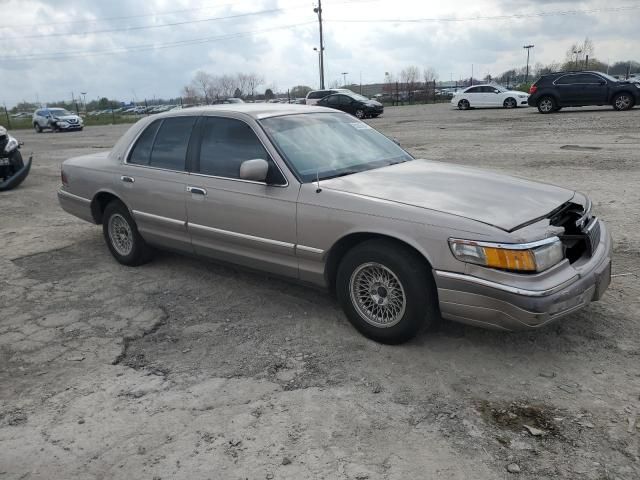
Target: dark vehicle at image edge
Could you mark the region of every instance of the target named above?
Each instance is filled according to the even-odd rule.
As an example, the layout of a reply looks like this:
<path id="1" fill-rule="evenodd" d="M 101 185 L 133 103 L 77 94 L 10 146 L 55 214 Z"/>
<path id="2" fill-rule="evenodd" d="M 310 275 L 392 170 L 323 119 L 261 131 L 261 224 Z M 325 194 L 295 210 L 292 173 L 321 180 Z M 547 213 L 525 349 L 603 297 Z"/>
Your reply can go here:
<path id="1" fill-rule="evenodd" d="M 384 109 L 383 105 L 379 102 L 367 98 L 361 95 L 353 93 L 352 94 L 336 93 L 327 96 L 318 101 L 316 105 L 336 109 L 353 115 L 360 119 L 365 118 L 373 118 L 377 117 L 383 113 Z"/>
<path id="2" fill-rule="evenodd" d="M 619 80 L 604 73 L 592 71 L 577 71 L 573 72 L 558 72 L 544 75 L 531 86 L 528 102 L 530 106 L 537 107 L 540 113 L 546 114 L 558 111 L 564 107 L 598 106 L 610 105 L 616 110 L 621 111 L 628 110 L 640 102 L 640 85 L 629 81 Z"/>

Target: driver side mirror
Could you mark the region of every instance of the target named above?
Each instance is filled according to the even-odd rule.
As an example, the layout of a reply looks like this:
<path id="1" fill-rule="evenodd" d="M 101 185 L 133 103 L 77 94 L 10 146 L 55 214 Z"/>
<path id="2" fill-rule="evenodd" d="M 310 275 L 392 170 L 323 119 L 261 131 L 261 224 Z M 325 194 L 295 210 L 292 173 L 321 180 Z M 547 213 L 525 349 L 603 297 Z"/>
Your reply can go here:
<path id="1" fill-rule="evenodd" d="M 240 179 L 258 182 L 266 182 L 269 166 L 267 161 L 263 159 L 253 159 L 244 161 L 240 166 Z"/>

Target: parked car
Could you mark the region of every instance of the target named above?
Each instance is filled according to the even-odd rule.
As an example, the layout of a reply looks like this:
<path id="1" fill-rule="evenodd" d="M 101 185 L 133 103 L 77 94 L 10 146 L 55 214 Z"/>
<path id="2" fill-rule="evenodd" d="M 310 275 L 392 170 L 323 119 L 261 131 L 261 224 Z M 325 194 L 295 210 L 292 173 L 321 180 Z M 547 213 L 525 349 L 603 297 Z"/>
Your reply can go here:
<path id="1" fill-rule="evenodd" d="M 594 215 L 589 198 L 576 191 L 453 164 L 415 159 L 393 141 L 352 116 L 326 108 L 296 105 L 240 104 L 187 109 L 144 118 L 129 129 L 111 151 L 76 157 L 63 162 L 58 197 L 63 210 L 102 227 L 106 244 L 117 261 L 133 267 L 149 261 L 156 246 L 242 265 L 334 290 L 351 323 L 364 334 L 382 343 L 400 343 L 414 336 L 422 327 L 436 324 L 440 317 L 480 326 L 506 330 L 535 329 L 571 313 L 600 298 L 609 284 L 612 241 L 607 226 Z"/>
<path id="2" fill-rule="evenodd" d="M 640 101 L 640 85 L 626 80 L 619 80 L 604 73 L 592 71 L 578 71 L 574 72 L 560 72 L 544 75 L 533 84 L 530 89 L 529 105 L 537 107 L 540 113 L 546 114 L 558 111 L 564 107 L 596 106 L 611 105 L 615 110 L 622 111 L 630 109 Z"/>
<path id="3" fill-rule="evenodd" d="M 342 93 L 332 94 L 318 101 L 316 105 L 336 109 L 353 115 L 360 119 L 365 118 L 375 118 L 382 114 L 384 110 L 384 106 L 379 102 L 368 98 L 361 95 L 352 92 L 348 93 Z"/>
<path id="4" fill-rule="evenodd" d="M 467 110 L 471 108 L 497 107 L 504 108 L 511 108 L 524 107 L 528 106 L 527 100 L 529 95 L 524 92 L 510 90 L 498 85 L 487 85 L 471 86 L 455 93 L 451 100 L 450 104 L 461 110 Z"/>
<path id="5" fill-rule="evenodd" d="M 37 109 L 34 113 L 32 119 L 33 126 L 36 132 L 40 133 L 45 129 L 50 129 L 54 131 L 58 131 L 83 130 L 83 121 L 81 117 L 63 108 L 52 108 Z"/>
<path id="6" fill-rule="evenodd" d="M 328 89 L 309 91 L 305 99 L 305 104 L 310 105 L 315 105 L 321 99 L 329 95 L 337 93 L 346 93 L 348 94 L 355 93 L 350 90 L 346 89 L 335 88 L 337 89 Z"/>

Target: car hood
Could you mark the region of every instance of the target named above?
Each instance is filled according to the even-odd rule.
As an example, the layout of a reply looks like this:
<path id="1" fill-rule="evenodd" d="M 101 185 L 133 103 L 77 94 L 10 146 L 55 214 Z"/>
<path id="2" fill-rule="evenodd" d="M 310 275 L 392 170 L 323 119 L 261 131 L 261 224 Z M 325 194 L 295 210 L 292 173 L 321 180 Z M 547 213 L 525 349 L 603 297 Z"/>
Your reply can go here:
<path id="1" fill-rule="evenodd" d="M 379 102 L 374 100 L 370 100 L 365 102 L 364 103 L 368 106 L 375 107 L 379 107 L 383 105 Z"/>
<path id="2" fill-rule="evenodd" d="M 80 117 L 76 115 L 55 115 L 55 119 L 56 118 L 60 120 L 80 120 Z"/>
<path id="3" fill-rule="evenodd" d="M 518 227 L 545 216 L 573 197 L 575 192 L 564 188 L 513 177 L 479 169 L 426 160 L 414 160 L 395 165 L 322 181 L 321 187 L 419 207 L 467 218 L 491 225 L 506 231 L 513 231 Z"/>

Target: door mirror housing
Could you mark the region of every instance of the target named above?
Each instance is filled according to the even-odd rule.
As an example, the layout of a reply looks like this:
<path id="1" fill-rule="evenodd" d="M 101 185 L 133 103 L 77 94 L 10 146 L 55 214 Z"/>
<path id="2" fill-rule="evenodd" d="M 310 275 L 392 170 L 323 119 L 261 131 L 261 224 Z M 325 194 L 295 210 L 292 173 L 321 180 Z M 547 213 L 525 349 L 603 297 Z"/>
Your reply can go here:
<path id="1" fill-rule="evenodd" d="M 269 166 L 267 161 L 263 159 L 253 159 L 244 161 L 240 166 L 240 179 L 258 182 L 266 182 Z"/>

